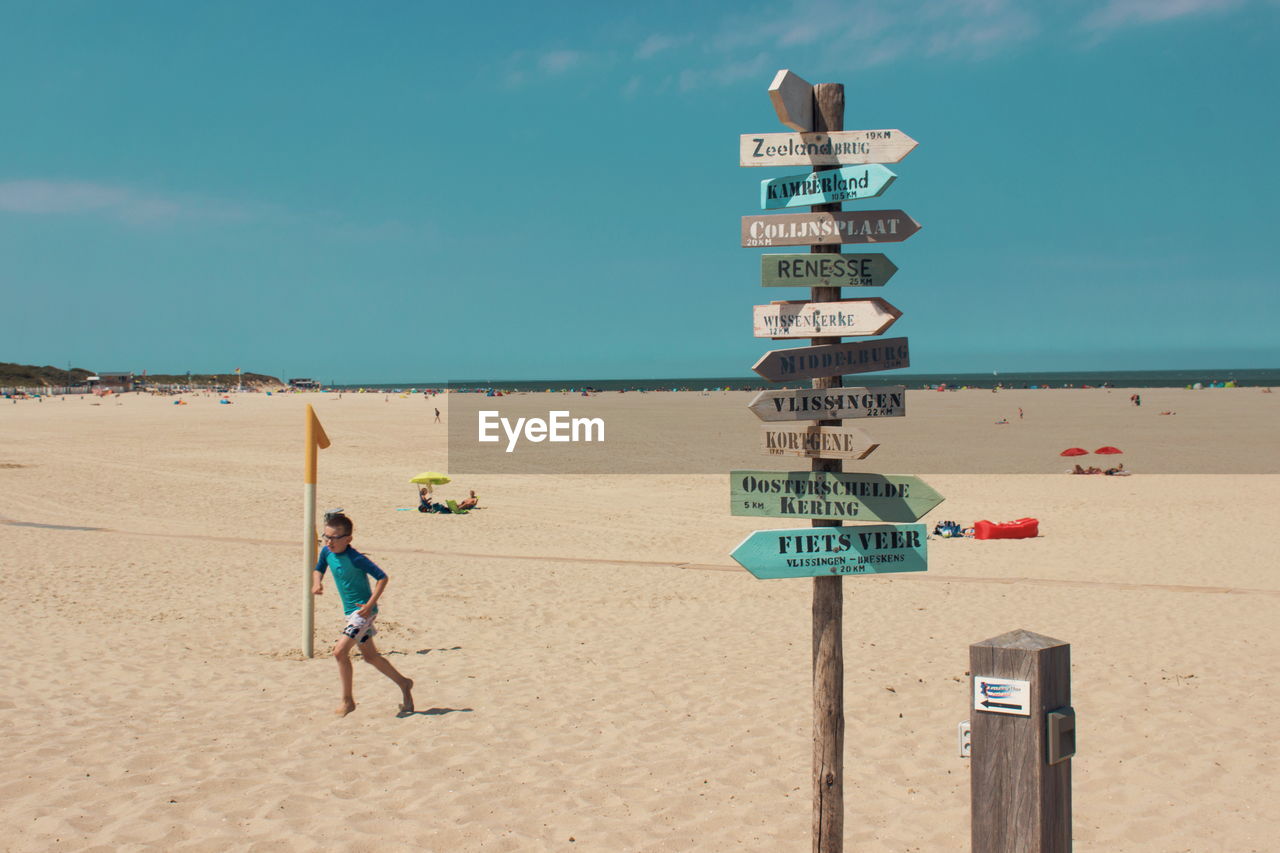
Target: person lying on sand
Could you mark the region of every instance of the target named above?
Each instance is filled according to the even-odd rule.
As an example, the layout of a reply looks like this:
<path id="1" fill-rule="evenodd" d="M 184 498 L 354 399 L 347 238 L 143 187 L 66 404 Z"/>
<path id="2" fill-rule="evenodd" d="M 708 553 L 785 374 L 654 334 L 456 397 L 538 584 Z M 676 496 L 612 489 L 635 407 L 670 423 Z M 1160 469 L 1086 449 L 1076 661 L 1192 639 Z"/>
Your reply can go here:
<path id="1" fill-rule="evenodd" d="M 469 510 L 475 507 L 478 503 L 478 499 L 474 490 L 470 490 L 469 497 L 457 503 L 458 508 L 462 510 Z"/>
<path id="2" fill-rule="evenodd" d="M 323 594 L 323 579 L 327 569 L 331 569 L 334 581 L 339 593 L 347 623 L 332 651 L 338 666 L 342 690 L 341 703 L 334 713 L 343 717 L 356 709 L 353 694 L 353 668 L 350 656 L 352 648 L 359 645 L 364 660 L 395 683 L 402 691 L 401 713 L 410 713 L 415 709 L 411 692 L 414 682 L 400 673 L 378 650 L 372 639 L 376 631 L 373 624 L 379 612 L 376 603 L 386 588 L 388 576 L 368 558 L 351 547 L 353 521 L 339 510 L 325 515 L 323 540 L 324 544 L 313 572 L 312 594 Z M 370 590 L 369 577 L 375 578 L 376 586 Z"/>
<path id="3" fill-rule="evenodd" d="M 1088 468 L 1083 468 L 1077 463 L 1072 470 L 1066 473 L 1081 475 L 1094 474 L 1103 474 L 1104 472 L 1100 468 L 1092 466 Z"/>

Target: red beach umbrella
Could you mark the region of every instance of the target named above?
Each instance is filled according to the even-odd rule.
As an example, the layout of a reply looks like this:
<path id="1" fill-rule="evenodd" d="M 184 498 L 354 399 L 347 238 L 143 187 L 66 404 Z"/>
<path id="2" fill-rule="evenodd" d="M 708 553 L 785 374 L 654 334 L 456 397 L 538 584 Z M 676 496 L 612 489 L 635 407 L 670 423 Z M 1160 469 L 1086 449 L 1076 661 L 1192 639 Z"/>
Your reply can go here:
<path id="1" fill-rule="evenodd" d="M 1065 450 L 1060 453 L 1060 456 L 1069 457 L 1087 455 L 1088 451 L 1082 448 L 1077 447 L 1073 447 Z"/>
<path id="2" fill-rule="evenodd" d="M 1123 454 L 1123 451 L 1113 446 L 1104 446 L 1094 450 L 1094 454 L 1107 455 Z"/>

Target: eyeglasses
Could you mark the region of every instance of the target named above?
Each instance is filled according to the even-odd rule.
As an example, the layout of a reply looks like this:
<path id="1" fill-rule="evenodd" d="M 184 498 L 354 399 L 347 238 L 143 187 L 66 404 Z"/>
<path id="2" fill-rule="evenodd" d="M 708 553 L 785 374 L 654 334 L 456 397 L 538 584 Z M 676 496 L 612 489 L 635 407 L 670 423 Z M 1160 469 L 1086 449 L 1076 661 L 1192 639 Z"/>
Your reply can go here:
<path id="1" fill-rule="evenodd" d="M 339 540 L 348 537 L 352 534 L 341 534 L 332 536 L 328 534 L 322 534 L 320 538 L 327 542 L 331 542 Z"/>

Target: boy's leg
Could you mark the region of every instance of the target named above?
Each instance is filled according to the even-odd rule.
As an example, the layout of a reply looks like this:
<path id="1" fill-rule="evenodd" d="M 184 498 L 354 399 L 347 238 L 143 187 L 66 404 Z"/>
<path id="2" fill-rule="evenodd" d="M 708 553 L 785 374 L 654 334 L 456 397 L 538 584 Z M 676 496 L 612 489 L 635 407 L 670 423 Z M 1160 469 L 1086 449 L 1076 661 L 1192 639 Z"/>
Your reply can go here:
<path id="1" fill-rule="evenodd" d="M 350 651 L 356 640 L 352 637 L 342 636 L 336 643 L 332 652 L 338 665 L 342 689 L 342 701 L 340 705 L 334 712 L 340 716 L 344 716 L 355 710 L 356 705 L 353 698 L 353 668 L 350 656 Z"/>
<path id="2" fill-rule="evenodd" d="M 410 712 L 415 709 L 411 692 L 414 682 L 397 671 L 391 662 L 381 654 L 374 643 L 374 639 L 370 638 L 358 645 L 365 661 L 376 668 L 399 686 L 402 691 L 402 698 L 401 711 Z"/>

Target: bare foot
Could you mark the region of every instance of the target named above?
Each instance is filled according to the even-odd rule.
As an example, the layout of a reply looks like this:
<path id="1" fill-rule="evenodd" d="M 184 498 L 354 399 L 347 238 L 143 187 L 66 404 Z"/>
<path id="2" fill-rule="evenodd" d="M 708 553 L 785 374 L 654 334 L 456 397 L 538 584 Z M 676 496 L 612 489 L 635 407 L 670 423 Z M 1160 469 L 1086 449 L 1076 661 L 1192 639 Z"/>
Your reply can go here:
<path id="1" fill-rule="evenodd" d="M 412 679 L 406 679 L 404 684 L 401 687 L 403 700 L 400 706 L 401 713 L 412 713 L 414 710 L 414 701 L 411 692 L 414 682 Z"/>
<path id="2" fill-rule="evenodd" d="M 334 711 L 335 715 L 343 717 L 354 711 L 356 707 L 356 703 L 352 700 L 344 700 L 342 704 Z"/>

